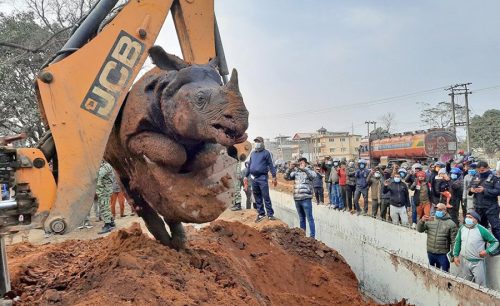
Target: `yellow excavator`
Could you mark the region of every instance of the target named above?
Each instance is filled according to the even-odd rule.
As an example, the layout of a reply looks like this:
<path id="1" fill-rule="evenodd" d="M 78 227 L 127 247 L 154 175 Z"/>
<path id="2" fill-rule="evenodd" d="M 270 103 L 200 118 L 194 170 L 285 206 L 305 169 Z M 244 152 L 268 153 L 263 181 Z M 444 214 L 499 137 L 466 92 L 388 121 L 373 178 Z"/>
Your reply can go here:
<path id="1" fill-rule="evenodd" d="M 45 124 L 48 130 L 36 148 L 16 148 L 7 145 L 20 137 L 3 137 L 0 142 L 0 183 L 8 185 L 16 193 L 12 199 L 0 201 L 0 235 L 33 228 L 43 228 L 47 232 L 61 234 L 69 231 L 78 226 L 89 212 L 95 193 L 96 177 L 114 122 L 128 92 L 148 56 L 148 51 L 154 44 L 168 13 L 172 14 L 184 61 L 193 64 L 205 64 L 217 56 L 219 72 L 226 83 L 228 70 L 214 12 L 214 0 L 130 0 L 122 5 L 117 5 L 118 0 L 100 0 L 79 23 L 62 49 L 46 63 L 39 73 L 36 82 L 39 106 Z M 1 294 L 10 290 L 4 242 L 2 238 L 1 253 Z"/>

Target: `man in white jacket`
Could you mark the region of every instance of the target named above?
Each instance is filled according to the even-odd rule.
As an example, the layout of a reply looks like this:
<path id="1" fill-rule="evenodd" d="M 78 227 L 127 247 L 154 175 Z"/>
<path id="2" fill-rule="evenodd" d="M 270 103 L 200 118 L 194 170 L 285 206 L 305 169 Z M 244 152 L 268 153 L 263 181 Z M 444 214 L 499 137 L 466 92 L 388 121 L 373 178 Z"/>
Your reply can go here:
<path id="1" fill-rule="evenodd" d="M 464 225 L 461 226 L 456 237 L 453 252 L 454 262 L 457 266 L 461 266 L 461 275 L 466 279 L 474 282 L 482 286 L 485 286 L 486 277 L 485 264 L 485 258 L 495 253 L 495 252 L 499 246 L 498 240 L 485 228 L 478 223 L 481 219 L 480 215 L 475 211 L 471 211 L 467 213 Z M 488 242 L 488 247 L 485 246 Z"/>

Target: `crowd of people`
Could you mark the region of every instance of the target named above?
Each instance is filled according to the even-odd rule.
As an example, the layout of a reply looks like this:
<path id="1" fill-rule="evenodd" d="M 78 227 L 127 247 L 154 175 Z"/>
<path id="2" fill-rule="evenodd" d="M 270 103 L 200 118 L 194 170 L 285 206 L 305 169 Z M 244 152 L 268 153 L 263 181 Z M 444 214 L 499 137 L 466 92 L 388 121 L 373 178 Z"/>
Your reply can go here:
<path id="1" fill-rule="evenodd" d="M 294 181 L 293 196 L 301 228 L 305 231 L 308 222 L 310 236 L 315 238 L 315 225 L 313 213 L 313 198 L 317 205 L 325 205 L 332 209 L 375 218 L 413 228 L 427 235 L 427 252 L 429 264 L 448 272 L 452 262 L 457 265 L 463 277 L 481 285 L 485 285 L 485 257 L 499 255 L 500 227 L 500 208 L 498 198 L 500 194 L 500 169 L 491 170 L 487 162 L 477 161 L 471 156 L 446 162 L 437 161 L 426 165 L 416 163 L 411 166 L 394 164 L 387 166 L 379 166 L 369 167 L 369 163 L 362 159 L 355 161 L 340 160 L 326 156 L 322 161 L 310 163 L 304 158 L 287 162 L 284 171 L 284 179 Z M 273 185 L 276 185 L 276 170 L 272 162 L 271 154 L 265 149 L 263 140 L 260 136 L 254 140 L 257 146 L 241 174 L 243 186 L 247 195 L 247 209 L 253 204 L 258 212 L 256 222 L 263 220 L 267 213 L 268 219 L 274 219 L 274 213 L 269 195 L 268 179 L 271 172 Z M 233 205 L 232 210 L 241 210 L 241 200 Z"/>
<path id="2" fill-rule="evenodd" d="M 485 269 L 484 258 L 500 254 L 499 242 L 500 238 L 500 209 L 498 199 L 500 195 L 500 169 L 491 170 L 486 161 L 476 161 L 472 156 L 455 160 L 450 160 L 446 163 L 438 161 L 425 166 L 417 162 L 410 167 L 397 165 L 368 167 L 368 162 L 361 159 L 356 162 L 336 159 L 328 157 L 312 166 L 300 166 L 302 173 L 300 181 L 295 183 L 294 197 L 297 201 L 297 192 L 305 193 L 305 184 L 310 184 L 310 193 L 314 195 L 317 205 L 326 205 L 330 208 L 359 215 L 366 215 L 405 226 L 409 226 L 427 234 L 427 251 L 429 264 L 448 272 L 451 262 L 459 266 L 464 277 L 481 285 L 485 284 Z M 291 174 L 296 173 L 296 162 L 289 162 L 289 169 L 285 174 L 285 179 L 294 178 Z M 323 200 L 324 186 L 326 187 L 328 203 Z M 307 215 L 314 227 L 312 212 L 308 211 Z M 362 196 L 363 201 L 361 206 L 360 200 Z M 303 163 L 305 158 L 298 161 Z"/>

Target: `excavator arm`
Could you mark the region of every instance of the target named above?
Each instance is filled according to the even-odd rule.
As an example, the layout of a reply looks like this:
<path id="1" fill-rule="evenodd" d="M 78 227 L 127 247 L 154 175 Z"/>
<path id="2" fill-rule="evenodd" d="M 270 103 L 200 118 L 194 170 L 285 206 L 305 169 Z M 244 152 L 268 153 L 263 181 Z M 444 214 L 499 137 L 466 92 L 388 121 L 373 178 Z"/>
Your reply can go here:
<path id="1" fill-rule="evenodd" d="M 221 74 L 227 73 L 219 36 L 216 38 L 214 7 L 214 0 L 129 0 L 124 6 L 115 7 L 118 0 L 101 0 L 81 23 L 63 48 L 40 72 L 36 81 L 39 105 L 44 120 L 50 132 L 38 148 L 2 149 L 2 162 L 5 167 L 4 176 L 12 174 L 13 178 L 5 178 L 6 182 L 15 182 L 16 198 L 0 208 L 8 211 L 2 221 L 4 229 L 17 230 L 20 226 L 45 227 L 46 232 L 63 233 L 74 229 L 88 214 L 94 198 L 97 172 L 111 131 L 118 113 L 129 90 L 148 56 L 148 50 L 155 42 L 169 11 L 172 15 L 185 62 L 201 64 L 206 63 L 217 55 L 222 65 Z"/>

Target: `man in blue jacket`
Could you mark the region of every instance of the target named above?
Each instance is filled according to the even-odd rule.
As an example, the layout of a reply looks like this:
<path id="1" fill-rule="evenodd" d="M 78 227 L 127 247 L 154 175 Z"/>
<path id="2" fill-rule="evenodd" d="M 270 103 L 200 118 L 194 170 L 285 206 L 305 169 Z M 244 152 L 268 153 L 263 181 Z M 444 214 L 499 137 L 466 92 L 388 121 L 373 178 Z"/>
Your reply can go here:
<path id="1" fill-rule="evenodd" d="M 358 161 L 358 165 L 359 169 L 355 171 L 356 184 L 354 196 L 354 205 L 358 215 L 360 214 L 361 210 L 359 203 L 360 196 L 363 195 L 363 215 L 366 215 L 368 210 L 368 177 L 370 173 L 370 170 L 366 168 L 367 164 L 365 160 L 362 159 Z"/>
<path id="2" fill-rule="evenodd" d="M 276 170 L 273 163 L 272 157 L 269 151 L 265 149 L 263 137 L 258 137 L 254 139 L 255 145 L 255 149 L 251 154 L 245 178 L 247 181 L 249 176 L 253 179 L 252 188 L 257 209 L 258 215 L 255 221 L 257 223 L 264 219 L 267 211 L 267 215 L 270 220 L 275 220 L 274 213 L 269 193 L 268 177 L 268 173 L 270 170 L 273 180 L 272 182 L 275 187 L 277 185 L 276 174 Z M 264 202 L 265 204 L 265 210 L 264 207 Z"/>

